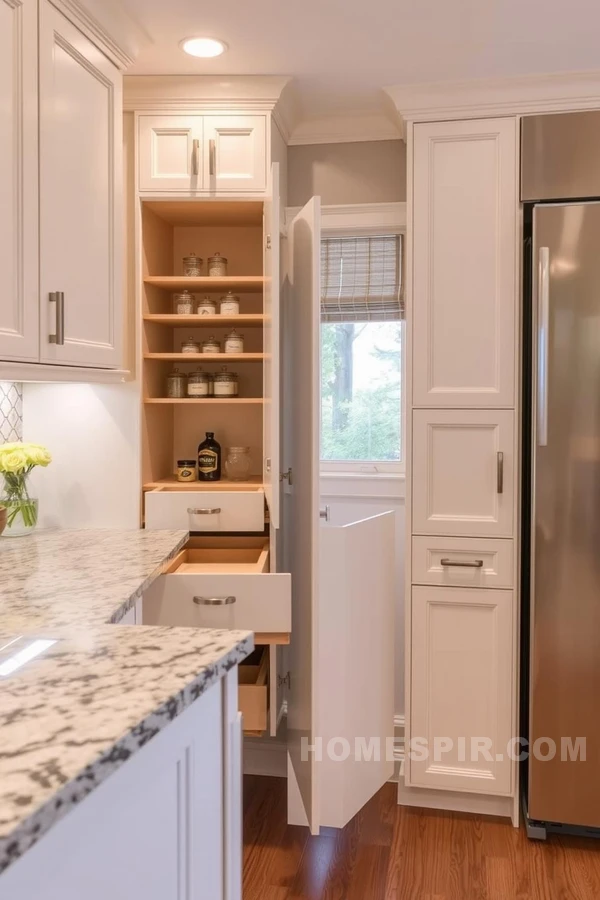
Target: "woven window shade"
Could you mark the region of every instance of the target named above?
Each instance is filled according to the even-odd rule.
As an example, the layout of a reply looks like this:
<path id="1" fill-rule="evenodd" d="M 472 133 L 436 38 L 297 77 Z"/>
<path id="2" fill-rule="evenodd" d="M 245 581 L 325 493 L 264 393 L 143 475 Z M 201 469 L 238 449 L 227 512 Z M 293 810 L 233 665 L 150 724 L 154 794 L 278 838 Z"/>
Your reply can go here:
<path id="1" fill-rule="evenodd" d="M 344 322 L 398 320 L 404 317 L 401 253 L 401 237 L 396 234 L 370 237 L 324 238 L 321 243 L 321 321 L 331 323 Z"/>

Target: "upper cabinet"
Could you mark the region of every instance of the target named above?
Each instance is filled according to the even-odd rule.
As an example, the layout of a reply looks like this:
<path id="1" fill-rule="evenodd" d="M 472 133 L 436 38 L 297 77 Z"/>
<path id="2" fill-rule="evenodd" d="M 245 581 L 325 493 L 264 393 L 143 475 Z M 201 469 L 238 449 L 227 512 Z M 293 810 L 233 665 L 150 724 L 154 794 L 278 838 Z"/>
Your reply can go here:
<path id="1" fill-rule="evenodd" d="M 138 119 L 139 165 L 139 191 L 144 192 L 184 192 L 196 195 L 243 194 L 261 194 L 267 190 L 267 169 L 269 158 L 267 143 L 268 134 L 266 114 L 241 115 L 224 113 L 217 115 L 140 115 Z"/>
<path id="2" fill-rule="evenodd" d="M 413 405 L 435 407 L 512 407 L 515 402 L 517 257 L 516 213 L 518 182 L 518 140 L 517 123 L 515 117 L 418 124 L 414 126 L 413 218 Z"/>
<path id="3" fill-rule="evenodd" d="M 122 115 L 121 74 L 99 49 L 47 1 L 40 6 L 40 303 L 40 357 L 43 362 L 118 368 L 121 362 L 122 340 L 121 180 Z"/>

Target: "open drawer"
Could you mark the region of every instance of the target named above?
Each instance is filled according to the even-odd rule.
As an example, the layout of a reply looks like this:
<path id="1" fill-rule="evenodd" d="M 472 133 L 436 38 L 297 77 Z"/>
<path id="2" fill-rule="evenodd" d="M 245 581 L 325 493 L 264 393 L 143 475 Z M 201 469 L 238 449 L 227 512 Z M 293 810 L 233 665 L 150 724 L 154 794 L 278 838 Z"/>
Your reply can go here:
<path id="1" fill-rule="evenodd" d="M 269 647 L 259 646 L 254 650 L 252 654 L 238 666 L 238 702 L 239 708 L 243 715 L 243 728 L 245 733 L 256 734 L 261 734 L 266 731 L 268 722 L 270 667 Z"/>
<path id="2" fill-rule="evenodd" d="M 207 538 L 199 537 L 190 539 L 185 548 L 168 565 L 165 571 L 143 594 L 142 624 L 253 630 L 256 634 L 265 636 L 263 642 L 267 643 L 271 640 L 285 642 L 291 630 L 291 575 L 287 573 L 269 573 L 269 545 L 263 538 Z"/>
<path id="3" fill-rule="evenodd" d="M 262 486 L 254 489 L 241 491 L 230 491 L 208 490 L 172 491 L 161 489 L 147 491 L 144 496 L 145 510 L 145 528 L 150 529 L 184 529 L 194 532 L 263 532 L 265 525 L 265 495 Z"/>

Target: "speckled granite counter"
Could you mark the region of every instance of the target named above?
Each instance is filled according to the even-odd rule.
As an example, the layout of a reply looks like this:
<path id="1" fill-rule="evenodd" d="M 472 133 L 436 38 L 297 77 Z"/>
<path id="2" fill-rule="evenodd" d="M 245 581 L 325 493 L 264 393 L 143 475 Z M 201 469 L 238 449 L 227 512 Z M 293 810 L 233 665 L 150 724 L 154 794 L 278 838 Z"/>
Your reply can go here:
<path id="1" fill-rule="evenodd" d="M 114 626 L 160 572 L 163 564 L 179 550 L 188 536 L 185 532 L 123 532 L 85 531 L 44 533 L 19 541 L 0 541 L 0 649 L 19 635 L 26 634 L 29 642 L 37 638 L 57 640 L 45 652 L 10 675 L 0 678 L 0 873 L 34 844 L 49 828 L 233 666 L 246 657 L 253 647 L 253 636 L 248 632 L 201 629 Z M 3 658 L 12 651 L 9 647 L 1 653 Z"/>

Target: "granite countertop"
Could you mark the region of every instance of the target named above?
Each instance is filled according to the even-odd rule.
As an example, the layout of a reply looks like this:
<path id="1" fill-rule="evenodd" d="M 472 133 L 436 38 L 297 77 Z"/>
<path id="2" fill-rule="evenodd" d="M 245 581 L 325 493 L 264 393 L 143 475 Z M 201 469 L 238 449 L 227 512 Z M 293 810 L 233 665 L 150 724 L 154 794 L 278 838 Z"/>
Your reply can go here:
<path id="1" fill-rule="evenodd" d="M 146 531 L 38 532 L 29 538 L 0 541 L 0 664 L 11 654 L 37 639 L 56 641 L 41 654 L 12 673 L 0 677 L 0 873 L 32 846 L 45 832 L 232 667 L 244 659 L 254 647 L 251 632 L 138 626 L 114 626 L 186 541 L 188 532 Z"/>

